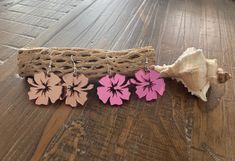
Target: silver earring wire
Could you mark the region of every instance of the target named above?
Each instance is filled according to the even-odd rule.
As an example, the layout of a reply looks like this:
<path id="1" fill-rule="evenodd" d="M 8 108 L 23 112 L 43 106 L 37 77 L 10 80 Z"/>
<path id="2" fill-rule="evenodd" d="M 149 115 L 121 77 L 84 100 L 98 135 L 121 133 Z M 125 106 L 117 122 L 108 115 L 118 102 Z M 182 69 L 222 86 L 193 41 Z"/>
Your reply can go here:
<path id="1" fill-rule="evenodd" d="M 75 61 L 74 62 L 73 55 L 71 55 L 71 60 L 73 64 L 73 73 L 77 73 L 78 72 Z"/>
<path id="2" fill-rule="evenodd" d="M 145 66 L 145 70 L 148 70 L 148 58 L 146 56 Z"/>
<path id="3" fill-rule="evenodd" d="M 147 65 L 149 65 L 149 61 L 147 55 L 145 55 L 145 70 L 148 71 L 149 70 L 149 66 Z M 148 48 L 148 53 L 150 51 Z"/>
<path id="4" fill-rule="evenodd" d="M 47 70 L 47 75 L 51 72 L 52 66 L 52 51 L 53 53 L 52 49 L 48 49 L 49 57 L 50 59 Z"/>
<path id="5" fill-rule="evenodd" d="M 111 75 L 111 72 L 110 67 L 108 61 L 109 63 L 109 59 L 107 53 L 106 54 L 106 59 L 107 71 L 108 75 Z"/>

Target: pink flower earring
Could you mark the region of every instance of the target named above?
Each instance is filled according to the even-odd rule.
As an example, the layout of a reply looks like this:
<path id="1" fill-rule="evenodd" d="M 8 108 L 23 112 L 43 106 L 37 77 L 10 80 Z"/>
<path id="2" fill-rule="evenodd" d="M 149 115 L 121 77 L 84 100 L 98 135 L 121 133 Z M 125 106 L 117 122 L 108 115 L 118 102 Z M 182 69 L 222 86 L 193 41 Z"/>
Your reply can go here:
<path id="1" fill-rule="evenodd" d="M 101 86 L 97 87 L 97 94 L 100 100 L 105 104 L 109 101 L 110 105 L 121 105 L 123 104 L 123 100 L 129 100 L 130 98 L 130 94 L 128 86 L 130 85 L 130 81 L 125 79 L 127 78 L 125 76 L 120 74 L 116 74 L 113 76 L 110 75 L 110 72 L 111 73 L 107 62 L 107 67 L 109 75 L 106 75 L 99 80 L 99 82 Z M 108 58 L 106 54 L 106 59 Z"/>
<path id="2" fill-rule="evenodd" d="M 28 93 L 29 99 L 30 100 L 36 100 L 35 103 L 35 104 L 40 105 L 47 105 L 49 104 L 49 100 L 53 103 L 55 103 L 60 97 L 62 92 L 61 79 L 51 71 L 52 62 L 52 58 L 51 53 L 52 55 L 52 49 L 49 49 L 49 53 L 50 59 L 49 65 L 47 71 L 47 73 L 42 72 L 36 73 L 34 74 L 34 78 L 28 78 L 27 80 L 30 86 L 30 89 Z M 45 50 L 40 51 L 43 52 L 45 52 Z"/>
<path id="3" fill-rule="evenodd" d="M 65 88 L 65 104 L 69 105 L 73 107 L 77 107 L 79 105 L 77 104 L 84 105 L 87 100 L 87 91 L 92 89 L 94 86 L 93 84 L 89 84 L 88 86 L 88 79 L 85 75 L 81 74 L 78 74 L 78 73 L 75 62 L 73 59 L 73 57 L 71 54 L 71 59 L 73 63 L 73 69 L 74 69 L 73 73 L 69 73 L 63 76 L 62 78 L 64 82 L 63 85 Z"/>
<path id="4" fill-rule="evenodd" d="M 146 101 L 156 100 L 159 96 L 159 95 L 162 96 L 165 90 L 165 84 L 164 79 L 160 78 L 160 74 L 154 70 L 148 69 L 148 68 L 146 65 L 145 69 L 146 70 L 142 69 L 140 70 L 135 73 L 135 79 L 131 79 L 131 83 L 135 85 L 136 85 L 136 90 L 135 92 L 139 98 L 145 98 Z M 146 58 L 146 64 L 148 63 L 148 60 Z"/>

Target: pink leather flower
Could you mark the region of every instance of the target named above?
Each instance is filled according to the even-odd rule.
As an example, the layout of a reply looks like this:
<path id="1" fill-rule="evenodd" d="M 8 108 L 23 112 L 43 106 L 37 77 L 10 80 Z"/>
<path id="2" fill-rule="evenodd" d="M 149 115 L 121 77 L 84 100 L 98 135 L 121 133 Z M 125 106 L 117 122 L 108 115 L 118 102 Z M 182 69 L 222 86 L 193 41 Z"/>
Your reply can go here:
<path id="1" fill-rule="evenodd" d="M 103 77 L 99 80 L 99 84 L 100 82 L 101 86 L 97 87 L 97 93 L 99 97 L 99 98 L 104 104 L 108 102 L 108 99 L 111 105 L 121 105 L 123 104 L 123 100 L 129 100 L 130 96 L 130 94 L 128 86 L 130 84 L 129 79 L 126 83 L 126 77 L 120 74 L 116 74 L 112 77 L 111 77 L 107 75 Z"/>
<path id="2" fill-rule="evenodd" d="M 34 79 L 30 78 L 27 79 L 28 83 L 31 85 L 30 90 L 28 93 L 30 101 L 36 99 L 35 104 L 40 105 L 48 105 L 50 99 L 51 102 L 54 103 L 59 99 L 62 92 L 62 86 L 60 85 L 61 79 L 53 73 L 49 73 L 49 75 L 47 75 L 43 72 L 38 73 L 34 74 Z"/>
<path id="3" fill-rule="evenodd" d="M 141 98 L 146 97 L 144 98 L 148 101 L 154 100 L 158 98 L 158 94 L 162 96 L 165 90 L 165 83 L 163 79 L 161 77 L 160 79 L 160 74 L 154 70 L 150 70 L 146 71 L 144 70 L 140 70 L 135 73 L 135 79 L 131 79 L 131 83 L 135 84 L 136 85 L 136 89 L 135 93 L 137 94 L 139 98 Z"/>
<path id="4" fill-rule="evenodd" d="M 63 81 L 64 81 L 63 85 L 65 88 L 65 95 L 66 99 L 65 100 L 65 104 L 69 105 L 73 107 L 75 107 L 79 104 L 84 105 L 87 100 L 87 90 L 89 90 L 93 88 L 94 86 L 93 84 L 89 84 L 88 86 L 88 78 L 84 75 L 82 74 L 78 75 L 74 75 L 74 73 L 69 73 L 63 76 Z"/>

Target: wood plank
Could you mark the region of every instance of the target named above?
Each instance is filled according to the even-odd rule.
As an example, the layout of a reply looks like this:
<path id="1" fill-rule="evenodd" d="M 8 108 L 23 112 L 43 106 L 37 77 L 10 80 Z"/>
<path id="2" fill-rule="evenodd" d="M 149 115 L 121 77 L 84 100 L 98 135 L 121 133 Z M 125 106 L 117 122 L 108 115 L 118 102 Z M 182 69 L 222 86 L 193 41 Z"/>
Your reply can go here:
<path id="1" fill-rule="evenodd" d="M 11 48 L 1 45 L 0 46 L 0 52 L 1 50 L 0 57 L 0 61 L 1 63 L 0 64 L 3 64 L 9 57 L 13 55 L 17 52 L 16 49 Z"/>
<path id="2" fill-rule="evenodd" d="M 48 29 L 46 28 L 48 28 L 52 25 L 58 21 L 46 18 L 42 18 L 37 16 L 29 15 L 25 14 L 27 15 L 23 15 L 17 19 L 17 22 L 26 23 L 24 24 L 29 24 L 31 25 L 40 27 Z"/>
<path id="3" fill-rule="evenodd" d="M 72 41 L 78 39 L 79 39 L 84 36 L 84 34 L 88 33 L 89 29 L 93 27 L 99 19 L 100 17 L 102 20 L 103 16 L 104 13 L 105 17 L 106 17 L 110 16 L 106 13 L 105 15 L 104 12 L 108 12 L 105 10 L 109 8 L 106 7 L 112 7 L 110 8 L 114 9 L 116 5 L 121 4 L 116 1 L 97 1 L 99 2 L 95 2 L 94 5 L 93 5 L 87 9 L 66 27 L 62 32 L 57 33 L 57 35 L 50 40 L 45 46 L 50 46 L 51 42 L 55 44 L 60 47 L 64 46 L 68 46 L 69 44 L 74 45 Z M 80 45 L 79 45 L 79 47 L 84 47 Z M 89 33 L 93 34 L 92 32 Z M 89 19 L 87 18 L 88 16 L 89 18 Z M 76 29 L 80 28 L 79 29 L 79 30 Z M 67 39 L 67 41 L 64 40 Z M 63 40 L 62 38 L 63 36 Z"/>
<path id="4" fill-rule="evenodd" d="M 33 26 L 24 24 L 22 23 L 11 21 L 0 19 L 0 30 L 3 31 L 19 34 L 21 35 L 30 37 L 35 38 L 41 33 L 46 30 L 43 28 Z"/>
<path id="5" fill-rule="evenodd" d="M 201 161 L 216 160 L 209 156 L 208 152 L 203 151 L 201 144 L 205 143 L 220 160 L 230 161 L 235 159 L 234 116 L 235 97 L 234 78 L 226 84 L 221 86 L 212 86 L 208 96 L 210 100 L 206 103 L 202 103 L 188 93 L 184 87 L 175 81 L 167 80 L 167 89 L 165 95 L 156 102 L 146 103 L 138 99 L 133 95 L 130 102 L 126 102 L 121 108 L 111 108 L 101 103 L 93 90 L 85 107 L 85 111 L 78 109 L 73 109 L 65 127 L 63 123 L 68 117 L 64 117 L 56 128 L 68 127 L 58 135 L 57 130 L 52 130 L 49 138 L 55 135 L 57 137 L 53 143 L 48 138 L 44 143 L 49 145 L 44 152 L 39 155 L 42 161 L 55 159 L 62 160 L 147 160 L 190 160 Z M 218 59 L 219 64 L 235 75 L 234 50 L 235 32 L 234 28 L 235 22 L 234 2 L 225 0 L 190 0 L 186 1 L 178 0 L 169 0 L 165 1 L 159 0 L 136 0 L 132 1 L 118 0 L 111 1 L 98 0 L 91 3 L 85 0 L 72 11 L 70 16 L 60 19 L 61 21 L 50 27 L 48 31 L 39 36 L 30 46 L 60 46 L 97 47 L 109 49 L 122 49 L 146 45 L 152 45 L 157 51 L 156 55 L 158 64 L 171 63 L 189 46 L 193 46 L 203 49 L 207 57 Z M 60 103 L 44 108 L 37 108 L 27 100 L 27 87 L 24 81 L 16 77 L 16 56 L 11 56 L 9 60 L 0 66 L 0 92 L 0 130 L 6 133 L 0 133 L 0 160 L 8 161 L 15 160 L 30 160 L 33 155 L 43 131 L 49 120 L 53 120 L 59 109 L 65 107 Z M 60 4 L 73 6 L 77 6 L 77 1 L 70 1 L 66 4 L 66 0 L 45 0 L 53 5 Z M 18 21 L 17 14 L 11 14 L 14 21 Z M 22 29 L 13 28 L 16 33 Z M 49 18 L 56 18 L 51 15 L 45 15 Z M 7 27 L 12 29 L 13 22 Z M 0 47 L 1 51 L 6 49 Z"/>
<path id="6" fill-rule="evenodd" d="M 45 9 L 46 8 L 38 8 L 35 6 L 36 7 L 29 6 L 18 4 L 16 5 L 15 5 L 9 8 L 8 10 L 11 11 L 22 13 L 23 13 L 27 14 L 41 17 L 48 18 L 55 20 L 60 20 L 58 19 L 66 14 L 61 12 Z"/>
<path id="7" fill-rule="evenodd" d="M 66 0 L 39 0 L 41 1 L 50 2 L 51 3 L 60 4 L 67 5 L 75 7 L 82 1 L 84 0 L 68 0 L 70 1 Z"/>
<path id="8" fill-rule="evenodd" d="M 21 0 L 1 0 L 0 3 L 0 12 L 6 11 L 6 10 L 19 2 Z"/>
<path id="9" fill-rule="evenodd" d="M 43 154 L 48 145 L 47 143 L 51 141 L 51 140 L 54 136 L 61 128 L 61 124 L 62 124 L 66 123 L 63 121 L 66 120 L 69 115 L 71 111 L 71 109 L 65 106 L 61 107 L 63 108 L 60 107 L 57 112 L 55 112 L 53 116 L 51 118 L 47 125 L 44 129 L 44 131 L 42 135 L 36 150 L 35 151 L 34 155 L 31 157 L 31 161 L 39 160 Z"/>
<path id="10" fill-rule="evenodd" d="M 2 19 L 13 20 L 13 21 L 18 19 L 20 16 L 25 15 L 22 13 L 15 12 L 9 11 L 3 11 L 5 12 L 0 12 L 0 18 Z"/>
<path id="11" fill-rule="evenodd" d="M 41 34 L 36 40 L 29 44 L 28 43 L 28 47 L 41 46 L 45 46 L 46 43 L 59 32 L 66 26 L 74 19 L 84 12 L 85 10 L 90 8 L 95 2 L 94 0 L 86 0 L 77 7 L 66 16 L 61 19 L 60 20 L 60 21 L 51 26 L 50 29 L 48 29 L 46 33 Z"/>
<path id="12" fill-rule="evenodd" d="M 226 143 L 225 146 L 225 155 L 228 161 L 229 160 L 234 160 L 235 158 L 235 149 L 234 151 L 235 143 L 235 138 L 234 134 L 235 130 L 235 120 L 234 116 L 235 112 L 235 101 L 229 101 L 225 100 L 224 105 L 226 109 L 224 115 L 226 118 L 226 122 L 225 122 L 227 129 L 226 127 L 226 131 L 224 143 Z"/>
<path id="13" fill-rule="evenodd" d="M 25 46 L 27 44 L 33 40 L 34 40 L 34 38 L 21 35 L 9 33 L 10 32 L 0 31 L 0 38 L 1 36 L 0 43 L 1 45 L 10 46 L 14 48 L 21 48 Z"/>
<path id="14" fill-rule="evenodd" d="M 44 18 L 37 16 L 30 15 L 18 12 L 6 11 L 5 12 L 1 12 L 0 15 L 0 19 L 10 20 L 13 21 L 17 22 L 31 25 L 37 27 L 47 28 L 53 24 L 53 23 L 57 22 L 56 20 L 48 19 L 49 18 Z"/>
<path id="15" fill-rule="evenodd" d="M 232 160 L 229 158 L 233 158 L 235 154 L 234 146 L 230 144 L 232 136 L 228 131 L 235 128 L 232 124 L 229 120 L 230 114 L 228 114 L 228 110 L 233 107 L 231 103 L 228 107 L 227 101 L 231 100 L 232 102 L 234 99 L 234 78 L 219 90 L 216 91 L 216 94 L 212 94 L 212 98 L 217 94 L 222 93 L 222 98 L 217 103 L 213 105 L 214 110 L 209 112 L 205 112 L 204 108 L 210 107 L 212 103 L 209 104 L 200 109 L 201 108 L 195 108 L 194 111 L 195 118 L 194 124 L 194 128 L 192 144 L 194 147 L 199 148 L 201 143 L 204 142 L 211 148 L 214 154 L 221 157 L 222 160 Z M 231 35 L 235 35 L 233 31 L 234 26 L 230 24 L 235 20 L 230 18 L 231 13 L 233 15 L 233 9 L 234 5 L 232 1 L 215 1 L 217 2 L 207 0 L 209 1 L 202 1 L 201 5 L 203 15 L 202 22 L 202 26 L 200 40 L 203 47 L 206 52 L 208 57 L 214 58 L 218 59 L 219 64 L 223 65 L 228 71 L 232 73 L 233 60 L 233 52 L 234 48 L 233 39 Z M 203 152 L 200 157 L 202 157 L 202 160 L 207 160 L 208 154 Z M 194 157 L 198 155 L 198 152 L 193 151 L 192 155 Z"/>
<path id="16" fill-rule="evenodd" d="M 57 11 L 65 13 L 67 13 L 72 10 L 74 6 L 66 5 L 64 4 L 52 3 L 44 1 L 43 2 L 39 1 L 33 1 L 26 0 L 19 2 L 19 4 L 27 6 L 35 7 L 49 10 Z"/>
<path id="17" fill-rule="evenodd" d="M 31 145 L 35 145 L 41 134 L 40 129 L 44 127 L 45 123 L 47 123 L 47 117 L 51 115 L 55 108 L 32 108 L 32 102 L 27 102 L 21 100 L 27 99 L 27 90 L 24 85 L 26 81 L 18 79 L 14 75 L 0 87 L 1 95 L 0 103 L 1 109 L 1 114 L 0 119 L 1 123 L 0 125 L 0 129 L 4 131 L 0 133 L 1 140 L 0 145 L 0 156 L 1 160 L 29 160 L 32 155 L 32 150 L 36 148 Z M 11 87 L 14 83 L 14 88 Z M 26 139 L 27 143 L 25 144 Z M 21 97 L 18 96 L 21 95 Z"/>
<path id="18" fill-rule="evenodd" d="M 48 10 L 41 8 L 37 8 L 34 10 L 29 14 L 42 17 L 47 18 L 53 19 L 54 20 L 58 20 L 62 17 L 66 15 L 66 13 L 64 13 L 56 11 Z"/>
<path id="19" fill-rule="evenodd" d="M 24 13 L 28 13 L 28 14 L 34 10 L 36 9 L 33 7 L 23 5 L 17 4 L 9 8 L 8 9 L 8 10 L 16 12 Z"/>

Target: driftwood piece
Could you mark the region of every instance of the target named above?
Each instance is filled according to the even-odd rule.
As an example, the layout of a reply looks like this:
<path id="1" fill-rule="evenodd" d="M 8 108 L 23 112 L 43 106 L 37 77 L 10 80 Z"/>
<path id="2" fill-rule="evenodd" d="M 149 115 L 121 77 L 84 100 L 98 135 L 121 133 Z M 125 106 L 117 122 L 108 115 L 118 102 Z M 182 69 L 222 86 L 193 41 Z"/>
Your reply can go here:
<path id="1" fill-rule="evenodd" d="M 128 49 L 129 50 L 115 51 L 100 49 L 71 48 L 23 48 L 19 50 L 18 55 L 18 71 L 19 75 L 23 77 L 32 76 L 36 72 L 43 71 L 47 71 L 50 61 L 50 56 L 52 61 L 52 67 L 51 71 L 60 76 L 61 76 L 67 73 L 73 72 L 73 64 L 71 60 L 71 55 L 72 55 L 79 73 L 84 73 L 89 79 L 95 79 L 104 75 L 108 73 L 120 73 L 124 74 L 128 76 L 132 76 L 136 70 L 145 67 L 146 57 L 148 60 L 148 66 L 155 65 L 155 56 L 154 49 L 150 46 L 147 47 Z"/>

